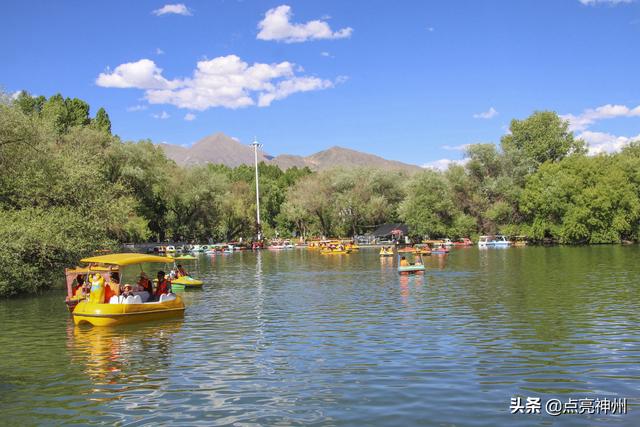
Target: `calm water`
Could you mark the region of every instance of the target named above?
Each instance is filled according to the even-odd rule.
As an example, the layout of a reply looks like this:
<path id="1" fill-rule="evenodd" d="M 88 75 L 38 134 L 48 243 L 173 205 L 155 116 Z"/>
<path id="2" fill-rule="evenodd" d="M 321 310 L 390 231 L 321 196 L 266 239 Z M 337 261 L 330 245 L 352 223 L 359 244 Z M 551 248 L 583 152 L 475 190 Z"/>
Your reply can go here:
<path id="1" fill-rule="evenodd" d="M 185 293 L 187 311 L 184 320 L 149 323 L 114 329 L 74 327 L 63 303 L 63 291 L 54 291 L 38 298 L 0 301 L 0 422 L 18 425 L 55 424 L 189 425 L 544 425 L 640 425 L 640 283 L 640 247 L 607 246 L 571 248 L 516 248 L 501 250 L 456 249 L 448 257 L 426 257 L 429 272 L 423 277 L 398 277 L 390 259 L 379 259 L 375 249 L 347 256 L 323 256 L 308 250 L 203 256 L 189 268 L 206 281 L 205 290 Z M 545 415 L 509 415 L 511 396 L 551 398 L 629 397 L 629 414 L 621 416 L 564 415 L 556 418 Z"/>

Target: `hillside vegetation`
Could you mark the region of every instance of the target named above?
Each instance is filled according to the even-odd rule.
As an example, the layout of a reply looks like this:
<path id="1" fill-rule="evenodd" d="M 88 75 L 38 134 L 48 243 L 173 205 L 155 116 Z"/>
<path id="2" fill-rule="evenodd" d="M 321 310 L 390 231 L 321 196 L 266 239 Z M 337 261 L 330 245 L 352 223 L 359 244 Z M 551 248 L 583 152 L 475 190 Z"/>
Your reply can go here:
<path id="1" fill-rule="evenodd" d="M 172 239 L 196 241 L 250 239 L 255 235 L 255 188 L 253 168 L 242 164 L 234 168 L 210 164 L 182 168 L 167 158 L 162 148 L 147 141 L 123 141 L 112 133 L 108 113 L 102 108 L 92 117 L 87 102 L 55 95 L 49 98 L 33 97 L 23 92 L 15 100 L 3 95 L 0 101 L 0 260 L 0 296 L 39 292 L 61 278 L 63 269 L 98 249 L 117 248 L 120 243 Z M 566 124 L 553 112 L 536 112 L 526 119 L 511 121 L 510 132 L 498 144 L 469 145 L 464 166 L 456 165 L 443 172 L 428 170 L 416 173 L 349 167 L 313 172 L 308 167 L 283 170 L 272 164 L 260 163 L 261 211 L 265 236 L 348 236 L 365 232 L 384 222 L 405 221 L 416 237 L 458 237 L 497 232 L 526 235 L 535 241 L 550 239 L 569 244 L 608 243 L 638 239 L 640 207 L 640 145 L 633 143 L 616 154 L 587 157 L 583 141 L 576 140 Z"/>

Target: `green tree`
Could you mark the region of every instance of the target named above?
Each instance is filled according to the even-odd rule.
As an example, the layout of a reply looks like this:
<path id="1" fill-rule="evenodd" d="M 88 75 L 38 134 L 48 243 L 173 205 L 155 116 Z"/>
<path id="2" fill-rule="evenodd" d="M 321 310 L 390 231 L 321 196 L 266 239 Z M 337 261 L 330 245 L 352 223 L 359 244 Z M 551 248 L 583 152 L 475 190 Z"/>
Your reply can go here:
<path id="1" fill-rule="evenodd" d="M 592 157 L 569 157 L 557 163 L 546 163 L 533 175 L 528 178 L 526 187 L 522 193 L 521 207 L 526 217 L 531 236 L 538 240 L 552 238 L 564 243 L 612 243 L 629 238 L 637 238 L 638 224 L 640 217 L 640 201 L 637 189 L 622 166 L 619 156 L 605 156 Z"/>
<path id="2" fill-rule="evenodd" d="M 510 166 L 517 177 L 520 181 L 527 174 L 534 173 L 544 162 L 557 162 L 572 154 L 586 154 L 584 141 L 574 138 L 573 134 L 569 129 L 569 123 L 558 116 L 555 112 L 547 111 L 539 111 L 534 113 L 526 119 L 522 120 L 513 119 L 509 127 L 510 132 L 501 138 L 501 145 L 504 152 L 510 162 Z"/>
<path id="3" fill-rule="evenodd" d="M 167 229 L 167 209 L 170 176 L 178 170 L 177 165 L 166 157 L 161 147 L 154 145 L 150 140 L 135 142 L 116 142 L 107 147 L 103 161 L 104 169 L 104 177 L 111 183 L 120 185 L 129 190 L 138 202 L 136 209 L 137 214 L 147 219 L 149 228 L 155 237 L 160 240 L 164 240 Z"/>
<path id="4" fill-rule="evenodd" d="M 104 108 L 100 108 L 97 112 L 95 117 L 92 122 L 92 125 L 97 129 L 107 133 L 111 135 L 111 122 L 109 116 Z"/>
<path id="5" fill-rule="evenodd" d="M 454 203 L 450 188 L 445 178 L 441 173 L 431 170 L 426 170 L 417 174 L 410 182 L 407 189 L 407 196 L 400 206 L 400 216 L 409 227 L 411 234 L 415 236 L 435 238 L 448 236 L 454 224 L 455 219 L 459 212 Z"/>

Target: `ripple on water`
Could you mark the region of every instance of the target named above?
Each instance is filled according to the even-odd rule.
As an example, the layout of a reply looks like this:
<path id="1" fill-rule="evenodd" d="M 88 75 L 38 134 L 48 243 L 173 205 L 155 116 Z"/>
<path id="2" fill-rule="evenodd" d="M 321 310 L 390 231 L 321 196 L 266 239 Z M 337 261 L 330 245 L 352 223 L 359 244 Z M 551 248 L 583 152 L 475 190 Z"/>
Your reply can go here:
<path id="1" fill-rule="evenodd" d="M 0 413 L 17 424 L 236 425 L 464 425 L 633 424 L 633 412 L 625 417 L 547 417 L 509 416 L 509 398 L 516 395 L 567 398 L 616 396 L 635 398 L 640 384 L 639 308 L 637 247 L 597 248 L 530 248 L 499 251 L 455 250 L 446 257 L 426 257 L 427 273 L 424 277 L 398 277 L 390 260 L 380 260 L 373 249 L 345 257 L 325 257 L 307 250 L 237 254 L 202 258 L 191 268 L 207 282 L 204 291 L 184 294 L 188 309 L 183 320 L 135 325 L 116 329 L 74 327 L 64 309 L 62 292 L 54 291 L 41 296 L 0 302 L 0 319 L 4 327 L 0 342 L 0 356 L 4 363 L 0 380 Z"/>

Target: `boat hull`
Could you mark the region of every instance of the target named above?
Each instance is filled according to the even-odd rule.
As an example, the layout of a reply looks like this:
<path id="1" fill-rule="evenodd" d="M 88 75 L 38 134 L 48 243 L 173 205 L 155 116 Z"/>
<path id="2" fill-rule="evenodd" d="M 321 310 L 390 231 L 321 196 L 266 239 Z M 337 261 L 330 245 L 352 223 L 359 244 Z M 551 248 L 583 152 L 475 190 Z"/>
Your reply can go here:
<path id="1" fill-rule="evenodd" d="M 172 280 L 171 283 L 172 289 L 177 290 L 182 290 L 192 288 L 202 288 L 203 284 L 203 281 L 192 278 L 188 276 L 184 276 L 177 279 Z"/>
<path id="2" fill-rule="evenodd" d="M 184 315 L 185 307 L 181 298 L 177 295 L 176 299 L 168 301 L 139 304 L 102 304 L 92 303 L 85 301 L 79 303 L 75 308 L 73 312 L 73 318 L 76 325 L 86 323 L 96 326 L 115 326 L 146 321 L 159 320 L 168 318 L 181 317 Z"/>
<path id="3" fill-rule="evenodd" d="M 412 266 L 398 267 L 398 272 L 401 274 L 423 274 L 425 270 L 425 268 L 422 264 L 422 266 Z"/>

